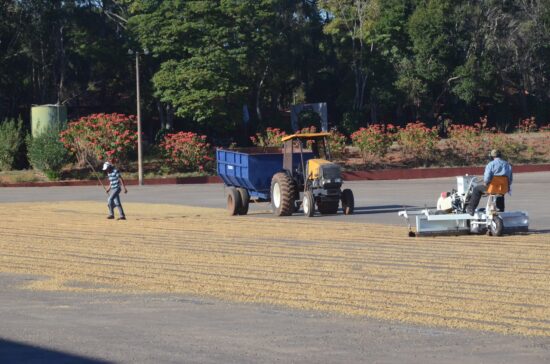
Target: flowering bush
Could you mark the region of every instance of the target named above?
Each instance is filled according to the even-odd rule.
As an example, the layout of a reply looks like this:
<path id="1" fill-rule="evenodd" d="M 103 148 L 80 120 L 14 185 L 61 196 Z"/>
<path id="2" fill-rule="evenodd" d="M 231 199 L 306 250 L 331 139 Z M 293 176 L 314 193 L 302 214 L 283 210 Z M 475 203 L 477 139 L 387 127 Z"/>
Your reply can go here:
<path id="1" fill-rule="evenodd" d="M 125 162 L 130 152 L 136 149 L 137 136 L 135 117 L 115 113 L 113 114 L 94 114 L 69 123 L 67 129 L 60 133 L 60 140 L 69 151 L 76 156 L 78 162 L 81 166 L 85 165 L 87 160 L 91 163 L 96 163 L 103 160 L 109 160 L 115 162 Z"/>
<path id="2" fill-rule="evenodd" d="M 344 155 L 347 139 L 345 135 L 341 133 L 334 129 L 330 130 L 330 136 L 328 137 L 328 141 L 329 147 L 334 158 L 340 158 Z"/>
<path id="3" fill-rule="evenodd" d="M 393 142 L 393 138 L 390 132 L 395 128 L 390 123 L 387 127 L 381 124 L 373 124 L 365 128 L 361 128 L 352 134 L 351 137 L 353 145 L 360 149 L 364 162 L 373 157 L 383 158 L 387 153 Z"/>
<path id="4" fill-rule="evenodd" d="M 305 127 L 297 131 L 296 134 L 314 133 L 318 132 L 317 131 L 317 127 L 313 126 L 308 126 L 310 127 Z"/>
<path id="5" fill-rule="evenodd" d="M 484 156 L 479 152 L 482 145 L 487 134 L 482 131 L 482 129 L 473 126 L 469 126 L 456 124 L 450 126 L 448 129 L 448 135 L 447 146 L 448 154 L 453 156 L 453 159 L 460 164 L 474 164 L 479 162 Z"/>
<path id="6" fill-rule="evenodd" d="M 418 121 L 416 122 L 407 124 L 405 128 L 399 128 L 396 135 L 397 141 L 401 148 L 404 155 L 417 161 L 423 161 L 426 163 L 434 158 L 439 139 L 437 128 L 429 128 L 423 123 Z"/>
<path id="7" fill-rule="evenodd" d="M 265 134 L 258 133 L 254 136 L 250 137 L 251 141 L 255 146 L 264 148 L 269 147 L 280 147 L 282 144 L 282 138 L 287 134 L 279 128 L 275 128 L 267 127 Z"/>
<path id="8" fill-rule="evenodd" d="M 448 131 L 449 138 L 447 141 L 447 154 L 452 157 L 455 163 L 471 165 L 485 163 L 490 150 L 494 149 L 498 149 L 505 155 L 516 160 L 520 160 L 520 154 L 525 149 L 520 142 L 508 135 L 499 132 L 494 128 L 487 128 L 487 118 L 481 118 L 479 123 L 475 123 L 474 126 L 458 125 L 452 125 Z"/>
<path id="9" fill-rule="evenodd" d="M 492 149 L 496 149 L 500 151 L 506 159 L 512 162 L 523 162 L 522 156 L 523 152 L 527 150 L 526 143 L 520 140 L 516 140 L 513 136 L 502 133 L 495 133 L 493 134 L 488 134 L 485 139 L 487 144 L 483 151 L 486 152 L 482 157 L 486 157 Z"/>
<path id="10" fill-rule="evenodd" d="M 160 146 L 164 150 L 168 164 L 173 166 L 177 169 L 184 171 L 203 171 L 211 168 L 213 159 L 213 152 L 209 143 L 207 143 L 205 135 L 200 136 L 194 132 L 180 132 L 166 135 Z"/>
<path id="11" fill-rule="evenodd" d="M 536 132 L 538 129 L 535 117 L 531 117 L 520 121 L 518 127 L 517 125 L 517 130 L 521 133 L 523 133 Z"/>
<path id="12" fill-rule="evenodd" d="M 317 128 L 314 126 L 308 126 L 310 127 L 305 127 L 297 131 L 296 130 L 296 134 L 300 134 L 317 133 Z M 313 140 L 307 140 L 306 142 L 307 148 L 312 148 L 312 146 L 314 142 Z M 295 141 L 295 146 L 297 146 L 299 142 L 297 141 Z"/>

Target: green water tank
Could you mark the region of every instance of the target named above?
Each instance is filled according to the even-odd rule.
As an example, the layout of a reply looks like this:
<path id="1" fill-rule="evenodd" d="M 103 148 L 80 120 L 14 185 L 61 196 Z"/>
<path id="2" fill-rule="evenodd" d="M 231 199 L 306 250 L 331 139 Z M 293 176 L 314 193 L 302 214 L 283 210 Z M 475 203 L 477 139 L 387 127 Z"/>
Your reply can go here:
<path id="1" fill-rule="evenodd" d="M 32 136 L 35 137 L 40 134 L 49 127 L 54 126 L 58 126 L 65 125 L 67 121 L 67 109 L 65 105 L 50 104 L 52 105 L 39 105 L 31 107 L 31 126 Z"/>

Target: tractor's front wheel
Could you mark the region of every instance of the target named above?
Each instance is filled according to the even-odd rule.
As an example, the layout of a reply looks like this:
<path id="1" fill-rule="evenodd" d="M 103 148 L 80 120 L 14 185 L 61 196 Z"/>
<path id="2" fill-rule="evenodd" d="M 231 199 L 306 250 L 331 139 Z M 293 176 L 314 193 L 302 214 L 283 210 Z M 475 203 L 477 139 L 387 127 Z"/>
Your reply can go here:
<path id="1" fill-rule="evenodd" d="M 351 190 L 349 189 L 344 189 L 341 196 L 342 208 L 345 215 L 349 215 L 353 213 L 354 211 L 354 196 Z"/>
<path id="2" fill-rule="evenodd" d="M 271 201 L 274 214 L 278 216 L 290 216 L 294 211 L 294 207 L 295 187 L 294 182 L 286 173 L 280 172 L 273 176 L 271 184 Z"/>
<path id="3" fill-rule="evenodd" d="M 315 208 L 315 203 L 313 193 L 310 191 L 306 191 L 304 194 L 302 203 L 303 207 L 304 215 L 308 217 L 312 217 L 314 216 Z"/>

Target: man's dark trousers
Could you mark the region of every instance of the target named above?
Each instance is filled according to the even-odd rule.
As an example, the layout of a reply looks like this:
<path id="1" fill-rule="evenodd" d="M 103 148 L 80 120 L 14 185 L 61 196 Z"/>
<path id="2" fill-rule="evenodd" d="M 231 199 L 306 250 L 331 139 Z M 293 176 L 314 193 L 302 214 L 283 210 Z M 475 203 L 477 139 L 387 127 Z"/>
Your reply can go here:
<path id="1" fill-rule="evenodd" d="M 486 192 L 486 186 L 481 184 L 474 187 L 467 207 L 467 211 L 472 215 L 479 204 L 481 196 Z M 504 196 L 500 196 L 496 198 L 496 206 L 499 211 L 503 212 L 505 209 L 505 201 Z"/>

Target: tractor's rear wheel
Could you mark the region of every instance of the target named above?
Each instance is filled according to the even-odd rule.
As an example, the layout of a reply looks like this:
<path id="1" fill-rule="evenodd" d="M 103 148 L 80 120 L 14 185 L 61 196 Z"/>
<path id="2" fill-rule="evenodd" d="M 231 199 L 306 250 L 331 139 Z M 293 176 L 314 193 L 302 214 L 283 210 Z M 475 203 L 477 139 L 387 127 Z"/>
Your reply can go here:
<path id="1" fill-rule="evenodd" d="M 296 192 L 294 181 L 285 173 L 279 172 L 273 176 L 271 184 L 271 201 L 274 214 L 278 216 L 290 216 L 294 211 L 294 200 Z"/>
<path id="2" fill-rule="evenodd" d="M 241 204 L 240 208 L 238 212 L 239 215 L 246 215 L 248 212 L 249 208 L 250 196 L 246 188 L 239 188 L 236 190 L 238 190 L 241 200 Z"/>
<path id="3" fill-rule="evenodd" d="M 351 190 L 349 189 L 344 189 L 341 196 L 342 208 L 345 215 L 349 215 L 353 213 L 354 211 L 354 196 Z"/>
<path id="4" fill-rule="evenodd" d="M 238 214 L 241 208 L 241 196 L 237 189 L 233 187 L 228 188 L 227 199 L 227 207 L 229 214 L 233 216 Z"/>
<path id="5" fill-rule="evenodd" d="M 326 214 L 336 214 L 338 210 L 339 205 L 339 201 L 328 201 L 322 202 L 324 201 L 319 201 L 317 204 L 318 210 L 321 214 L 325 215 Z"/>

